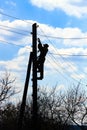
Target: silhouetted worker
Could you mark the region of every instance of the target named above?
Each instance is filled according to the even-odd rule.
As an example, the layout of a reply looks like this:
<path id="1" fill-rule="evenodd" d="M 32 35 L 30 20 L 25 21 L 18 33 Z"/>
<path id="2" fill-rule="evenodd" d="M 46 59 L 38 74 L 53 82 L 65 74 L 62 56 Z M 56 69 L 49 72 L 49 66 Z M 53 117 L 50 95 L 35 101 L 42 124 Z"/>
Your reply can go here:
<path id="1" fill-rule="evenodd" d="M 45 61 L 46 53 L 47 55 L 49 45 L 47 44 L 43 44 L 43 46 L 39 38 L 38 39 L 38 44 L 39 42 L 38 47 L 39 50 L 38 50 L 40 53 L 38 57 L 37 58 L 37 68 L 39 73 L 40 71 L 40 77 L 38 77 L 38 79 L 42 79 L 43 77 L 43 65 Z"/>

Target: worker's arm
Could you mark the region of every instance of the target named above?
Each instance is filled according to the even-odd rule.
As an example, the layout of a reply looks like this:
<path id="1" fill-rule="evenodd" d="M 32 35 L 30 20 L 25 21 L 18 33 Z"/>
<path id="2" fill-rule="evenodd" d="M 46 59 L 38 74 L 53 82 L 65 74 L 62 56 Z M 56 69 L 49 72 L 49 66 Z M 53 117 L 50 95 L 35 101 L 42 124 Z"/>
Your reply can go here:
<path id="1" fill-rule="evenodd" d="M 41 42 L 39 38 L 38 39 L 39 44 L 41 44 Z"/>
<path id="2" fill-rule="evenodd" d="M 40 51 L 41 52 L 43 48 L 43 46 L 39 38 L 37 39 L 39 43 L 38 46 L 38 50 L 39 48 L 38 53 Z"/>

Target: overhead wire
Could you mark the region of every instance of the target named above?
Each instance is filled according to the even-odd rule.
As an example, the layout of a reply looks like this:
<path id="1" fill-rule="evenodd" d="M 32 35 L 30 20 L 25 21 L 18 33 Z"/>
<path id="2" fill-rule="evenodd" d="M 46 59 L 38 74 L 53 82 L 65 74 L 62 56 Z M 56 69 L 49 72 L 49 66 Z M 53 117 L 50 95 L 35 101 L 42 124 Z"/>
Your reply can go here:
<path id="1" fill-rule="evenodd" d="M 64 57 L 64 55 L 60 54 L 56 48 L 53 44 L 49 39 L 47 35 L 45 35 L 43 30 L 40 28 L 40 29 L 43 33 L 45 38 L 46 37 L 50 43 L 54 48 L 56 52 L 56 53 L 53 54 L 58 55 L 64 60 L 65 60 Z M 50 51 L 49 53 L 51 53 Z M 67 54 L 66 53 L 66 55 L 67 55 Z M 74 55 L 73 54 L 73 56 L 74 56 Z M 79 54 L 79 56 L 80 56 L 80 55 Z M 83 56 L 83 55 L 82 54 L 82 56 Z"/>
<path id="2" fill-rule="evenodd" d="M 13 43 L 7 42 L 6 41 L 0 40 L 1 42 L 6 43 L 11 45 L 14 45 L 19 47 L 24 47 L 29 50 L 29 48 L 21 45 L 18 45 Z M 63 73 L 56 68 L 54 67 L 54 69 L 63 76 L 64 79 L 66 79 L 68 81 L 68 78 L 65 75 L 63 75 Z M 56 62 L 56 58 L 54 57 L 52 58 L 52 55 L 50 55 L 50 56 L 53 61 L 58 66 L 60 64 L 60 66 L 62 65 L 59 63 Z M 63 72 L 66 70 L 63 67 L 61 67 L 63 71 Z M 50 62 L 50 64 L 52 64 L 48 58 L 49 62 Z M 54 66 L 54 65 L 53 66 Z M 68 76 L 69 76 L 69 75 Z M 70 77 L 69 77 L 70 78 Z M 75 80 L 75 79 L 74 79 Z M 76 80 L 77 81 L 77 80 Z M 82 83 L 81 84 L 82 84 Z"/>
<path id="3" fill-rule="evenodd" d="M 20 47 L 24 47 L 29 50 L 29 48 L 22 45 L 20 45 L 9 42 L 1 40 L 0 39 L 1 42 L 6 43 L 12 45 L 14 45 Z M 53 55 L 51 55 L 50 56 L 51 58 L 55 63 L 57 66 L 60 64 L 60 67 L 61 65 L 62 64 L 56 62 L 56 59 Z M 64 71 L 66 70 L 63 68 L 61 68 L 65 70 Z M 52 56 L 53 56 L 53 60 L 52 58 Z M 58 71 L 58 69 L 55 70 Z M 52 64 L 52 63 L 51 62 L 51 64 Z M 55 69 L 55 68 L 54 67 L 54 69 Z M 61 73 L 61 72 L 60 71 L 60 73 Z M 64 76 L 63 75 L 63 77 L 64 77 Z"/>
<path id="4" fill-rule="evenodd" d="M 78 56 L 76 57 L 81 56 L 79 57 L 83 56 L 87 56 L 87 54 L 67 54 L 61 53 L 62 56 L 76 56 L 74 57 Z M 49 54 L 58 55 L 60 54 L 57 53 L 53 53 L 49 51 Z"/>
<path id="5" fill-rule="evenodd" d="M 68 79 L 65 74 L 64 76 L 64 72 L 63 74 L 57 67 L 56 69 L 53 63 L 54 62 L 57 66 L 60 65 L 60 67 L 61 67 L 63 72 L 66 70 L 63 70 L 63 69 L 60 64 L 61 63 L 57 63 L 55 58 L 52 58 L 52 55 L 48 55 L 50 56 L 53 62 L 52 63 L 49 59 L 47 59 L 53 67 L 53 69 L 61 75 L 64 79 L 68 81 Z"/>
<path id="6" fill-rule="evenodd" d="M 65 60 L 64 57 L 61 55 L 53 44 L 49 39 L 47 36 L 48 35 L 45 35 L 43 30 L 40 28 L 41 32 L 42 31 L 44 35 L 52 46 L 53 46 L 56 52 L 56 54 L 60 56 L 62 60 L 66 61 Z"/>
<path id="7" fill-rule="evenodd" d="M 55 36 L 45 35 L 49 38 L 57 39 L 64 40 L 62 39 L 66 40 L 71 39 L 76 40 L 83 39 L 87 39 L 87 35 L 86 37 L 61 37 Z M 38 33 L 38 35 L 44 37 L 44 35 Z"/>
<path id="8" fill-rule="evenodd" d="M 1 29 L 13 32 L 19 34 L 24 35 L 28 35 L 26 34 L 12 30 L 8 30 L 8 29 L 1 28 Z M 81 54 L 79 55 L 75 55 L 65 54 L 61 54 L 63 56 L 87 56 L 86 54 L 82 55 Z M 13 29 L 17 29 L 18 28 L 7 27 L 9 26 L 0 25 L 0 26 Z M 22 31 L 26 32 L 30 33 L 30 32 L 23 30 L 19 30 Z M 56 55 L 60 55 L 56 53 L 55 53 L 52 54 Z M 46 36 L 48 37 L 47 34 Z M 52 37 L 55 38 L 57 37 Z M 44 36 L 43 34 L 42 36 Z M 77 37 L 77 39 L 78 39 L 78 38 Z M 50 54 L 51 54 L 51 53 L 50 52 Z"/>
<path id="9" fill-rule="evenodd" d="M 0 25 L 0 29 L 8 31 L 18 34 L 27 36 L 29 34 L 21 33 L 22 32 L 14 31 L 14 30 L 10 30 L 10 29 L 17 29 L 17 28 L 12 28 L 13 27 L 3 26 L 3 25 Z M 87 56 L 87 54 L 83 54 L 83 55 L 82 54 L 65 54 L 63 53 L 61 54 L 62 56 Z M 60 55 L 58 53 L 52 53 L 52 52 L 49 52 L 49 54 L 53 54 L 53 55 Z M 27 32 L 27 33 L 32 33 L 28 31 L 25 31 L 25 32 Z M 1 28 L 1 27 L 6 27 L 6 28 Z M 24 31 L 24 30 L 19 30 L 19 31 Z M 9 29 L 9 28 L 11 28 Z M 8 29 L 7 29 L 8 28 Z"/>
<path id="10" fill-rule="evenodd" d="M 16 44 L 11 42 L 3 41 L 5 40 L 0 40 L 1 42 L 6 43 L 12 45 L 14 45 L 20 47 L 24 47 L 26 46 Z M 56 71 L 62 74 L 57 68 Z M 53 60 L 55 63 L 56 64 L 57 64 L 55 60 L 53 58 Z M 67 77 L 65 77 L 62 75 L 65 79 Z M 27 46 L 26 49 L 29 49 Z M 50 55 L 50 57 L 51 57 L 51 56 Z M 49 60 L 49 62 L 50 62 L 50 61 Z M 51 64 L 52 64 L 52 63 L 51 62 Z"/>
<path id="11" fill-rule="evenodd" d="M 8 44 L 13 45 L 19 47 L 24 47 L 29 50 L 29 47 L 17 44 L 11 42 L 5 41 L 0 39 L 0 43 L 1 42 L 5 44 Z"/>
<path id="12" fill-rule="evenodd" d="M 43 33 L 44 35 L 40 35 L 46 37 L 50 43 L 54 46 L 50 40 L 47 38 L 50 36 L 46 35 L 45 34 L 43 30 L 40 28 L 40 29 Z M 62 55 L 56 50 L 58 49 L 55 49 L 57 53 L 57 55 L 59 55 L 64 61 L 67 60 L 63 57 L 66 55 Z M 85 39 L 83 38 L 67 38 L 55 37 L 50 37 L 53 38 L 66 39 Z M 73 69 L 71 63 L 70 62 L 66 63 Z M 80 82 L 72 77 L 71 78 L 73 79 L 78 82 Z M 87 55 L 77 55 L 79 56 L 87 56 Z M 52 54 L 51 51 L 50 53 Z M 75 56 L 76 56 L 76 55 L 72 55 Z M 85 38 L 87 38 L 86 36 Z M 69 54 L 68 56 L 70 56 Z M 82 82 L 81 84 L 83 84 Z M 85 85 L 86 85 L 86 84 L 85 83 Z"/>
<path id="13" fill-rule="evenodd" d="M 44 37 L 46 37 L 50 43 L 54 46 L 50 40 L 49 40 L 47 35 L 45 35 L 43 30 L 39 27 L 41 31 L 42 33 L 43 31 Z M 58 52 L 57 51 L 56 49 L 55 49 L 58 54 L 63 60 L 66 64 L 64 57 Z M 73 69 L 70 62 L 66 63 Z M 79 83 L 80 82 L 72 77 L 71 78 Z M 83 85 L 84 83 L 80 83 Z M 69 65 L 69 63 L 70 63 L 70 64 Z M 86 85 L 87 84 L 85 84 L 85 85 Z"/>
<path id="14" fill-rule="evenodd" d="M 0 10 L 0 14 L 11 18 L 23 21 L 29 24 L 31 24 L 33 23 L 25 20 L 21 20 L 21 18 L 14 16 L 4 13 L 1 11 Z"/>
<path id="15" fill-rule="evenodd" d="M 86 39 L 86 37 L 84 38 L 67 38 L 55 37 L 44 35 L 42 36 L 44 36 L 48 38 L 48 37 L 61 39 Z M 4 13 L 0 11 L 0 14 L 10 17 L 15 19 L 22 20 L 20 18 L 9 15 Z M 21 21 L 23 21 L 27 23 L 33 24 L 30 22 L 28 22 L 24 20 Z M 5 42 L 9 44 L 8 42 L 0 40 L 0 41 Z M 61 57 L 61 54 L 57 54 L 60 55 Z M 17 46 L 19 46 L 18 44 Z M 22 45 L 21 47 L 23 47 Z M 51 42 L 50 41 L 50 43 L 51 43 Z M 14 45 L 14 44 L 13 43 L 13 45 Z M 15 45 L 16 45 L 16 44 L 15 43 Z"/>
<path id="16" fill-rule="evenodd" d="M 22 35 L 26 35 L 24 36 L 29 35 L 24 33 L 18 32 L 19 31 L 22 31 L 28 33 L 32 33 L 26 30 L 25 30 L 17 29 L 19 30 L 17 31 L 13 31 L 15 30 L 11 30 L 9 29 L 14 29 L 18 30 L 16 29 L 18 28 L 15 28 L 3 25 L 0 25 L 0 27 L 7 27 L 5 28 L 0 28 L 0 29 L 8 31 Z M 64 53 L 60 55 L 64 56 L 87 56 L 87 54 L 82 54 L 84 55 L 80 54 L 64 54 Z M 56 53 L 48 52 L 51 54 L 55 55 L 59 55 L 60 54 Z M 7 28 L 8 28 L 8 29 L 7 30 Z"/>
<path id="17" fill-rule="evenodd" d="M 63 68 L 61 65 L 61 63 L 57 63 L 56 59 L 52 54 L 53 58 L 52 59 L 58 67 L 59 64 L 63 72 L 67 71 L 67 69 Z M 64 76 L 66 75 L 63 75 L 60 71 L 59 73 L 68 81 L 70 81 Z M 79 83 L 80 82 L 76 79 L 72 77 L 73 80 Z M 69 74 L 67 73 L 68 78 L 70 78 L 71 79 Z M 81 82 L 82 85 L 87 85 L 85 84 Z M 54 59 L 55 59 L 55 60 L 54 61 Z M 54 66 L 54 68 L 55 68 L 55 67 Z M 58 71 L 58 70 L 57 69 L 57 71 Z"/>
<path id="18" fill-rule="evenodd" d="M 78 39 L 76 40 L 81 39 L 87 39 L 87 37 L 64 37 L 52 36 L 47 35 L 37 34 L 44 37 L 45 36 L 50 37 L 48 38 L 61 39 L 67 39 L 65 40 L 70 39 L 76 39 L 74 40 Z M 30 24 L 32 24 L 34 23 L 29 21 L 23 20 L 21 18 L 14 16 L 4 13 L 1 11 L 0 10 L 0 14 L 5 16 L 10 17 L 14 19 L 20 20 Z"/>
<path id="19" fill-rule="evenodd" d="M 6 41 L 0 40 L 1 42 L 9 44 L 18 46 L 19 47 L 23 47 L 25 46 L 19 45 L 12 43 Z M 13 32 L 19 34 L 23 35 L 25 34 L 15 31 L 2 28 L 1 29 Z M 0 12 L 1 14 L 9 17 L 19 19 L 19 18 L 8 15 Z M 10 27 L 5 26 L 2 27 L 5 27 L 11 29 L 15 29 Z M 24 21 L 23 19 L 22 21 Z M 1 26 L 3 25 L 0 25 Z M 58 71 L 58 70 L 57 69 L 57 71 Z"/>
<path id="20" fill-rule="evenodd" d="M 2 29 L 4 28 L 5 31 L 5 29 L 10 31 L 16 33 L 24 35 L 28 35 L 30 33 L 31 35 L 31 32 L 27 30 L 23 30 L 21 29 L 8 26 L 0 24 L 0 27 L 4 27 Z M 16 31 L 15 32 L 15 30 L 16 30 Z M 23 33 L 22 34 L 22 32 L 23 32 Z"/>
<path id="21" fill-rule="evenodd" d="M 27 35 L 29 34 L 22 33 L 17 31 L 11 30 L 9 29 L 16 29 L 18 28 L 14 28 L 7 26 L 0 25 L 0 29 L 11 32 L 22 35 L 25 36 L 23 35 L 30 37 L 32 37 Z M 0 39 L 0 42 L 6 43 L 12 45 L 14 45 L 20 47 L 24 47 L 26 46 L 16 44 L 11 42 L 10 42 Z M 20 31 L 24 31 L 24 30 L 19 29 Z M 29 31 L 25 31 L 26 32 L 31 33 Z M 29 49 L 28 46 L 27 49 Z M 4 27 L 6 28 L 3 28 Z M 14 35 L 14 37 L 15 37 L 15 36 Z"/>
<path id="22" fill-rule="evenodd" d="M 19 34 L 25 36 L 23 35 L 27 36 L 28 34 L 23 33 L 16 31 L 4 28 L 0 27 L 1 30 L 9 31 L 14 33 Z"/>

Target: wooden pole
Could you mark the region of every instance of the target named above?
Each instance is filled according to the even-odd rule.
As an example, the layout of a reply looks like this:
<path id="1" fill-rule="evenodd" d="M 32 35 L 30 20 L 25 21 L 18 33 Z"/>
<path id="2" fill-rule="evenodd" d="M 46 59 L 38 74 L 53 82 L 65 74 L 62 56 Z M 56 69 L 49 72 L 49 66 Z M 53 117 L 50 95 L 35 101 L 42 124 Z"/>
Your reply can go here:
<path id="1" fill-rule="evenodd" d="M 31 67 L 32 61 L 32 53 L 31 51 L 28 64 L 26 77 L 24 89 L 22 101 L 21 105 L 19 118 L 18 121 L 18 130 L 22 130 L 22 127 L 24 114 L 26 103 L 26 99 L 27 95 L 28 87 L 30 76 Z"/>
<path id="2" fill-rule="evenodd" d="M 32 43 L 33 47 L 32 45 L 33 49 L 33 79 L 32 77 L 33 83 L 33 87 L 32 85 L 33 89 L 33 130 L 36 130 L 37 128 L 37 64 L 36 66 L 37 58 L 37 26 L 35 22 L 32 26 Z"/>

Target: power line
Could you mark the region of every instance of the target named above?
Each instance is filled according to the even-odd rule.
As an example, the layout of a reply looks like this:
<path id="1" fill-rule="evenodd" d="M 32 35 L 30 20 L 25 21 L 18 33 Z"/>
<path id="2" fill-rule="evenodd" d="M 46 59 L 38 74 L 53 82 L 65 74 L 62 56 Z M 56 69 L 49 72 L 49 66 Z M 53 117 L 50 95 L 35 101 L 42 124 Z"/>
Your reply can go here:
<path id="1" fill-rule="evenodd" d="M 6 41 L 0 40 L 1 42 L 6 43 L 12 45 L 14 45 L 20 47 L 24 47 L 29 50 L 29 48 L 21 45 L 19 45 L 12 43 Z M 50 58 L 52 55 L 53 57 L 53 59 L 52 59 L 57 66 L 59 65 L 57 62 L 56 63 L 56 58 L 51 54 Z M 59 70 L 54 67 L 54 68 L 57 72 L 61 73 L 62 76 L 67 80 L 68 80 Z M 78 82 L 79 82 L 79 81 L 73 78 L 72 79 L 74 80 Z M 66 70 L 62 67 L 60 68 L 65 70 L 64 71 Z M 48 59 L 51 64 L 52 64 L 49 59 Z M 67 76 L 70 78 L 70 75 Z M 85 85 L 82 83 L 81 83 L 81 84 Z M 61 66 L 61 63 L 60 65 Z"/>
<path id="2" fill-rule="evenodd" d="M 77 40 L 82 39 L 87 39 L 87 37 L 61 37 L 53 36 L 45 35 L 45 36 L 41 34 L 38 34 L 39 36 L 46 37 L 46 36 L 50 38 L 64 40 L 62 39 L 66 40 L 71 39 Z"/>
<path id="3" fill-rule="evenodd" d="M 63 55 L 60 54 L 56 48 L 57 47 L 54 47 L 57 55 L 59 55 L 65 62 L 65 57 L 64 59 Z M 43 30 L 40 28 L 41 32 L 42 31 L 44 35 L 53 46 L 54 46 L 52 42 L 51 42 L 47 36 L 48 35 L 45 35 Z M 71 65 L 71 62 L 70 64 L 68 63 L 69 66 L 71 66 L 72 70 L 73 69 Z"/>
<path id="4" fill-rule="evenodd" d="M 1 42 L 6 43 L 13 45 L 19 46 L 22 47 L 26 47 L 24 46 L 19 45 L 12 43 L 10 43 L 6 41 L 0 40 Z M 62 55 L 58 53 L 57 55 L 58 55 L 62 57 L 63 58 L 65 58 L 61 56 Z M 47 38 L 47 35 L 46 36 Z M 49 40 L 49 39 L 48 38 L 48 40 Z M 50 41 L 50 43 L 51 43 L 51 42 Z M 29 48 L 28 47 L 28 49 L 29 49 Z"/>
<path id="5" fill-rule="evenodd" d="M 6 43 L 20 47 L 24 47 L 26 46 L 19 45 L 11 42 L 3 41 L 5 40 L 0 40 L 1 42 Z M 87 54 L 81 55 L 80 54 L 76 55 L 72 54 L 74 55 L 66 54 L 61 54 L 61 56 L 83 56 L 87 56 Z M 60 56 L 59 55 L 58 53 L 54 53 L 48 52 L 48 54 L 56 55 Z M 29 49 L 28 47 L 27 49 Z M 63 58 L 64 58 L 65 57 L 63 57 Z"/>
<path id="6" fill-rule="evenodd" d="M 45 37 L 48 36 L 46 37 L 57 39 L 67 39 L 65 40 L 70 39 L 77 39 L 75 40 L 83 39 L 87 39 L 87 37 L 61 37 L 53 36 L 45 35 Z M 9 17 L 23 21 L 27 23 L 31 24 L 33 23 L 28 21 L 22 20 L 18 17 L 13 16 L 2 12 L 0 10 L 0 14 L 4 15 L 5 16 Z M 44 35 L 38 34 L 39 35 L 44 37 Z"/>
<path id="7" fill-rule="evenodd" d="M 4 25 L 0 24 L 1 27 L 3 27 L 16 30 L 21 31 L 27 33 L 32 33 L 30 31 L 17 28 Z"/>
<path id="8" fill-rule="evenodd" d="M 20 18 L 7 14 L 0 11 L 0 14 L 5 16 L 10 17 L 16 19 L 18 19 L 19 21 Z"/>
<path id="9" fill-rule="evenodd" d="M 16 31 L 7 29 L 1 28 L 0 29 L 8 31 L 22 35 L 29 35 L 27 34 Z M 87 54 L 81 55 L 83 54 L 60 54 L 63 56 L 87 56 Z M 16 29 L 18 28 L 14 28 L 6 26 L 0 25 L 2 27 L 4 27 L 12 29 Z M 56 55 L 60 55 L 58 53 L 54 53 L 48 52 L 51 54 Z M 19 30 L 22 31 L 30 33 L 29 31 Z"/>
<path id="10" fill-rule="evenodd" d="M 60 40 L 65 39 L 67 40 L 68 39 L 77 39 L 75 40 L 83 39 L 87 39 L 87 37 L 63 37 L 53 36 L 45 35 L 45 37 L 47 37 L 57 39 L 62 39 Z M 4 15 L 5 16 L 9 17 L 23 21 L 27 23 L 31 24 L 33 23 L 25 20 L 22 20 L 18 17 L 13 16 L 2 12 L 0 10 L 0 14 Z M 44 38 L 44 35 L 38 34 L 39 36 L 43 36 Z"/>
<path id="11" fill-rule="evenodd" d="M 14 43 L 2 40 L 0 40 L 0 42 L 4 42 L 2 43 L 7 44 L 13 45 L 19 47 L 24 47 L 29 50 L 29 48 L 25 46 L 16 44 Z"/>
<path id="12" fill-rule="evenodd" d="M 47 38 L 49 42 L 53 45 L 51 41 L 48 39 L 47 34 L 46 36 L 41 28 L 40 29 L 43 33 L 45 38 L 46 37 Z M 56 52 L 58 52 L 58 55 L 65 61 L 64 57 L 60 54 L 59 53 L 55 48 Z M 68 63 L 69 66 L 73 69 L 71 65 L 71 64 Z M 72 77 L 71 78 L 73 79 L 78 82 L 80 82 Z M 84 84 L 82 83 L 81 83 L 82 85 Z M 54 58 L 55 58 L 55 57 L 54 56 Z M 85 85 L 86 85 L 86 84 L 85 83 Z"/>
<path id="13" fill-rule="evenodd" d="M 11 18 L 23 21 L 29 24 L 31 24 L 33 23 L 25 20 L 22 20 L 18 17 L 13 16 L 2 12 L 1 10 L 0 13 L 0 14 Z"/>
<path id="14" fill-rule="evenodd" d="M 22 45 L 18 45 L 14 43 L 11 43 L 6 41 L 0 40 L 1 42 L 6 43 L 12 45 L 14 45 L 20 47 L 24 47 L 29 50 L 29 48 Z M 50 54 L 53 56 L 53 60 L 58 67 L 58 64 L 55 57 L 54 58 L 53 54 Z M 74 80 L 78 82 L 79 82 L 79 81 L 73 78 L 72 79 Z M 58 71 L 58 69 L 55 70 L 60 73 L 62 73 Z M 63 77 L 66 79 L 66 77 L 64 75 Z M 69 74 L 68 77 L 70 78 Z M 66 70 L 63 68 L 62 68 L 62 69 Z M 82 82 L 81 84 L 83 84 Z M 59 55 L 59 54 L 58 53 L 58 55 Z"/>
<path id="15" fill-rule="evenodd" d="M 87 56 L 87 54 L 63 54 L 62 52 L 61 56 L 76 56 L 74 57 L 79 56 L 81 57 L 82 56 Z M 48 52 L 50 53 L 48 54 L 59 55 L 58 53 L 54 53 Z"/>
<path id="16" fill-rule="evenodd" d="M 64 76 L 66 75 L 62 75 L 64 74 L 60 71 L 59 70 L 59 69 L 54 67 L 54 69 L 64 77 L 64 79 L 68 81 L 68 79 Z M 58 66 L 59 65 L 56 61 L 54 57 L 53 59 L 51 56 L 53 55 L 49 55 L 55 64 Z M 48 59 L 51 65 L 54 66 L 54 64 Z M 61 67 L 62 71 L 64 69 Z M 64 72 L 65 71 L 63 71 L 63 72 Z M 60 65 L 60 66 L 61 66 L 61 65 Z"/>
<path id="17" fill-rule="evenodd" d="M 1 28 L 2 27 L 4 27 L 12 29 L 16 29 L 18 28 L 13 28 L 11 27 L 0 25 L 1 27 L 0 28 L 0 29 L 12 32 L 17 34 L 24 35 L 29 35 L 27 34 L 16 31 L 3 28 Z M 79 57 L 83 56 L 87 56 L 87 54 L 81 55 L 83 54 L 61 54 L 63 56 L 81 56 Z M 57 53 L 53 53 L 49 52 L 49 54 L 58 55 L 60 55 Z M 30 33 L 32 32 L 26 31 L 24 31 Z M 21 30 L 19 31 L 23 31 L 25 30 Z"/>
<path id="18" fill-rule="evenodd" d="M 16 31 L 8 29 L 2 28 L 0 26 L 0 29 L 12 32 L 17 34 L 24 35 L 22 36 L 26 35 L 27 37 L 28 34 L 23 33 Z"/>
<path id="19" fill-rule="evenodd" d="M 6 41 L 0 40 L 1 42 L 6 43 L 12 45 L 14 45 L 20 47 L 24 47 L 29 50 L 29 48 L 21 45 L 19 45 L 12 43 Z M 59 73 L 67 80 L 68 80 L 58 69 L 54 67 L 55 70 Z M 56 59 L 52 54 L 53 58 L 50 56 L 56 65 L 58 66 L 59 64 L 56 62 Z M 73 78 L 72 79 L 74 80 L 78 82 L 79 82 L 79 81 Z M 65 70 L 62 66 L 61 69 L 63 70 L 64 69 L 64 72 Z M 51 64 L 52 64 L 49 59 L 48 59 Z M 69 74 L 68 77 L 70 78 Z M 85 85 L 82 83 L 81 83 L 81 84 Z M 61 63 L 60 65 L 61 67 Z"/>
<path id="20" fill-rule="evenodd" d="M 76 79 L 72 77 L 69 77 L 71 76 L 67 73 L 68 78 L 72 79 L 77 82 L 79 83 L 80 82 Z M 61 73 L 62 72 L 57 71 L 59 70 L 55 68 L 55 70 L 61 74 L 66 80 L 69 80 L 65 77 L 66 76 Z M 53 60 L 57 66 L 60 64 L 56 62 L 56 59 L 53 55 Z M 63 70 L 64 73 L 66 69 L 62 67 L 61 67 L 61 63 L 60 65 L 61 69 Z M 81 84 L 86 86 L 87 85 L 81 82 Z"/>

